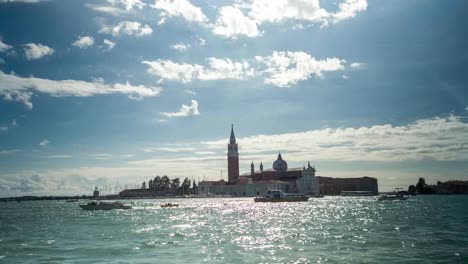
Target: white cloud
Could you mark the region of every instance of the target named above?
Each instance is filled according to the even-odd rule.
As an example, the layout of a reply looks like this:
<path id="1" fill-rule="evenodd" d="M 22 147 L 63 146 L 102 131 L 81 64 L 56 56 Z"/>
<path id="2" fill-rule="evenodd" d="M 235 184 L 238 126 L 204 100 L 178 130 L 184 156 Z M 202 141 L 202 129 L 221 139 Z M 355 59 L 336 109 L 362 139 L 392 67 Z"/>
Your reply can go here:
<path id="1" fill-rule="evenodd" d="M 409 124 L 401 126 L 394 126 L 390 124 L 351 128 L 331 128 L 274 135 L 257 135 L 238 139 L 244 157 L 266 157 L 265 153 L 274 153 L 280 150 L 289 161 L 322 160 L 359 161 L 373 161 L 388 162 L 430 159 L 442 161 L 461 161 L 468 160 L 468 123 L 463 122 L 461 117 L 452 115 L 444 118 L 421 119 Z M 209 150 L 214 148 L 225 149 L 226 139 L 222 139 L 217 141 L 205 142 Z"/>
<path id="2" fill-rule="evenodd" d="M 199 7 L 192 5 L 189 1 L 185 0 L 156 0 L 154 5 L 151 6 L 154 8 L 162 11 L 161 15 L 163 20 L 167 17 L 182 17 L 186 20 L 190 22 L 204 22 L 208 20 L 207 18 Z"/>
<path id="3" fill-rule="evenodd" d="M 5 125 L 0 125 L 0 132 L 8 131 L 9 127 Z"/>
<path id="4" fill-rule="evenodd" d="M 178 112 L 167 112 L 159 113 L 162 115 L 168 118 L 177 117 L 184 117 L 191 116 L 200 115 L 200 113 L 198 109 L 198 102 L 195 100 L 191 100 L 192 105 L 188 106 L 188 105 L 183 104 Z"/>
<path id="5" fill-rule="evenodd" d="M 12 48 L 12 46 L 7 44 L 3 42 L 1 38 L 0 39 L 0 52 L 4 52 Z"/>
<path id="6" fill-rule="evenodd" d="M 80 48 L 84 48 L 89 47 L 94 45 L 94 38 L 91 36 L 80 36 L 76 41 L 71 44 L 74 46 Z"/>
<path id="7" fill-rule="evenodd" d="M 32 43 L 29 43 L 24 45 L 24 51 L 27 59 L 30 60 L 40 59 L 41 58 L 48 55 L 52 55 L 55 51 L 55 50 L 45 45 Z"/>
<path id="8" fill-rule="evenodd" d="M 144 61 L 141 63 L 148 65 L 149 67 L 147 71 L 151 74 L 161 78 L 162 79 L 179 81 L 185 83 L 192 81 L 197 76 L 199 72 L 203 70 L 203 66 L 197 64 L 191 65 L 193 64 L 180 64 L 173 62 L 169 60 L 161 60 L 159 59 L 155 61 Z"/>
<path id="9" fill-rule="evenodd" d="M 207 60 L 209 66 L 199 73 L 198 79 L 203 80 L 210 80 L 231 79 L 235 79 L 240 80 L 247 79 L 254 76 L 254 70 L 247 61 L 242 61 L 236 62 L 229 59 L 208 58 Z"/>
<path id="10" fill-rule="evenodd" d="M 53 159 L 61 159 L 68 158 L 72 158 L 72 156 L 70 155 L 51 155 L 49 156 L 45 156 L 46 158 Z"/>
<path id="11" fill-rule="evenodd" d="M 115 5 L 119 6 L 123 6 L 127 11 L 135 8 L 142 9 L 145 5 L 146 7 L 146 3 L 145 3 L 140 0 L 106 0 L 114 6 Z"/>
<path id="12" fill-rule="evenodd" d="M 353 70 L 357 70 L 362 69 L 366 66 L 365 65 L 364 63 L 354 62 L 355 63 L 352 63 L 348 66 Z"/>
<path id="13" fill-rule="evenodd" d="M 343 0 L 338 3 L 338 12 L 330 12 L 321 7 L 319 0 L 248 0 L 244 2 L 239 1 L 235 4 L 231 6 L 226 6 L 219 9 L 218 18 L 217 22 L 213 26 L 213 33 L 233 38 L 239 35 L 244 35 L 248 37 L 257 37 L 260 33 L 257 26 L 267 23 L 282 23 L 289 20 L 298 21 L 302 23 L 294 25 L 294 29 L 303 28 L 308 24 L 319 24 L 326 27 L 329 23 L 337 23 L 341 21 L 355 17 L 360 12 L 367 10 L 367 0 Z M 240 10 L 246 10 L 246 15 Z"/>
<path id="14" fill-rule="evenodd" d="M 107 39 L 105 39 L 104 38 L 103 43 L 106 47 L 107 50 L 110 50 L 114 48 L 116 44 L 116 43 L 111 41 Z"/>
<path id="15" fill-rule="evenodd" d="M 342 75 L 340 76 L 344 79 L 348 79 L 351 78 L 347 75 Z"/>
<path id="16" fill-rule="evenodd" d="M 335 23 L 348 19 L 355 17 L 358 13 L 366 10 L 367 8 L 367 0 L 344 0 L 343 2 L 339 3 L 339 11 L 336 13 L 332 14 L 333 20 L 334 24 Z"/>
<path id="17" fill-rule="evenodd" d="M 248 37 L 256 37 L 260 35 L 260 32 L 257 27 L 256 21 L 251 19 L 243 14 L 241 10 L 235 7 L 229 6 L 225 6 L 220 9 L 219 13 L 218 18 L 213 28 L 213 33 L 227 37 L 235 38 L 239 35 L 244 35 Z"/>
<path id="18" fill-rule="evenodd" d="M 202 80 L 239 79 L 240 80 L 249 78 L 254 76 L 254 70 L 247 61 L 236 62 L 229 59 L 207 58 L 208 65 L 207 67 L 196 64 L 180 64 L 167 60 L 145 61 L 141 62 L 149 66 L 148 72 L 162 79 L 179 81 L 183 83 L 188 83 L 195 79 Z"/>
<path id="19" fill-rule="evenodd" d="M 0 94 L 5 100 L 12 101 L 22 102 L 30 109 L 32 108 L 31 97 L 35 91 L 57 97 L 69 96 L 85 97 L 102 94 L 126 94 L 132 99 L 141 99 L 144 97 L 157 96 L 161 93 L 161 88 L 141 85 L 134 86 L 127 82 L 123 84 L 119 83 L 112 84 L 106 84 L 101 80 L 97 80 L 93 82 L 89 82 L 77 80 L 53 80 L 31 77 L 21 77 L 11 74 L 6 74 L 0 71 Z"/>
<path id="20" fill-rule="evenodd" d="M 99 31 L 99 33 L 103 33 L 110 34 L 114 36 L 127 35 L 133 35 L 137 37 L 141 37 L 146 35 L 150 35 L 152 32 L 152 28 L 148 25 L 147 24 L 143 25 L 141 23 L 134 21 L 122 21 L 117 24 L 118 25 L 112 26 L 104 25 Z"/>
<path id="21" fill-rule="evenodd" d="M 318 0 L 280 0 L 276 1 L 262 0 L 253 0 L 250 4 L 250 9 L 249 16 L 260 24 L 266 22 L 282 22 L 287 19 L 304 20 L 314 22 L 323 23 L 329 15 L 327 11 L 321 8 Z"/>
<path id="22" fill-rule="evenodd" d="M 190 47 L 190 44 L 189 44 L 177 43 L 179 44 L 175 44 L 171 46 L 172 49 L 183 52 L 183 51 L 187 51 Z"/>
<path id="23" fill-rule="evenodd" d="M 280 51 L 274 51 L 271 56 L 256 56 L 255 59 L 236 61 L 226 58 L 221 59 L 217 58 L 206 58 L 207 66 L 196 64 L 177 63 L 169 60 L 143 61 L 142 63 L 150 66 L 147 71 L 163 80 L 171 80 L 186 83 L 196 80 L 204 81 L 229 79 L 242 80 L 253 78 L 257 75 L 263 75 L 265 79 L 265 83 L 274 85 L 280 87 L 289 87 L 302 80 L 310 79 L 312 75 L 323 79 L 325 72 L 337 71 L 344 70 L 346 61 L 342 59 L 334 58 L 327 58 L 323 60 L 317 60 L 309 54 L 302 52 Z M 252 61 L 256 63 L 248 63 Z"/>
<path id="24" fill-rule="evenodd" d="M 90 9 L 97 12 L 104 13 L 110 15 L 114 15 L 114 16 L 118 15 L 122 15 L 127 13 L 127 11 L 123 9 L 112 6 L 102 5 L 91 4 L 87 3 L 85 6 Z"/>
<path id="25" fill-rule="evenodd" d="M 309 79 L 311 75 L 315 75 L 317 77 L 323 77 L 323 72 L 343 70 L 345 61 L 337 58 L 328 58 L 324 60 L 317 60 L 309 54 L 302 52 L 292 52 L 288 51 L 284 52 L 280 52 L 274 51 L 273 55 L 264 57 L 257 56 L 255 57 L 257 61 L 266 65 L 267 67 L 263 72 L 266 76 L 265 83 L 274 85 L 280 87 L 288 87 L 295 84 L 299 81 Z"/>
<path id="26" fill-rule="evenodd" d="M 46 139 L 42 140 L 39 144 L 39 146 L 44 147 L 51 143 L 51 142 Z"/>

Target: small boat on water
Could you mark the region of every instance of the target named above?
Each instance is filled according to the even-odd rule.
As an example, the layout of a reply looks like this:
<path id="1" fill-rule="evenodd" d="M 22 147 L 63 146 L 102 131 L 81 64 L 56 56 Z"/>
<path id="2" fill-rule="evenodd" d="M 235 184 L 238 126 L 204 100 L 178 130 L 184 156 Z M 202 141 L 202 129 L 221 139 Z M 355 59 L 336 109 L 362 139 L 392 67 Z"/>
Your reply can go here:
<path id="1" fill-rule="evenodd" d="M 301 202 L 308 201 L 309 197 L 301 193 L 286 193 L 281 190 L 270 190 L 263 196 L 254 198 L 254 202 Z"/>
<path id="2" fill-rule="evenodd" d="M 404 195 L 400 193 L 395 193 L 397 194 L 385 194 L 379 197 L 378 200 L 379 201 L 387 201 L 402 200 L 406 200 L 410 197 Z"/>
<path id="3" fill-rule="evenodd" d="M 159 205 L 162 207 L 160 208 L 173 207 L 177 207 L 180 205 L 178 204 L 170 203 L 167 203 Z"/>
<path id="4" fill-rule="evenodd" d="M 102 201 L 102 202 L 91 201 L 86 204 L 79 204 L 79 208 L 80 207 L 84 210 L 104 210 L 123 209 L 132 209 L 132 205 L 122 204 L 124 203 L 118 201 L 110 202 L 106 202 Z"/>

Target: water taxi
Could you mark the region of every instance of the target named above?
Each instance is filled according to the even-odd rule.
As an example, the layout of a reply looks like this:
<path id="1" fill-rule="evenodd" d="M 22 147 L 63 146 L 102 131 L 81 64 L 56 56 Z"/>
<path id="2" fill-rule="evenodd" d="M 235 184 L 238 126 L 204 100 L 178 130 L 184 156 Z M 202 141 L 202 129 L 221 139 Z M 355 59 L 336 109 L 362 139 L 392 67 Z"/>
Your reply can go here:
<path id="1" fill-rule="evenodd" d="M 301 202 L 308 201 L 309 197 L 301 193 L 286 193 L 281 190 L 270 190 L 263 196 L 254 198 L 254 202 Z"/>
<path id="2" fill-rule="evenodd" d="M 122 204 L 124 203 L 118 201 L 112 202 L 100 202 L 92 201 L 85 204 L 79 204 L 79 207 L 83 209 L 84 210 L 104 210 L 123 209 L 132 209 L 132 205 Z"/>

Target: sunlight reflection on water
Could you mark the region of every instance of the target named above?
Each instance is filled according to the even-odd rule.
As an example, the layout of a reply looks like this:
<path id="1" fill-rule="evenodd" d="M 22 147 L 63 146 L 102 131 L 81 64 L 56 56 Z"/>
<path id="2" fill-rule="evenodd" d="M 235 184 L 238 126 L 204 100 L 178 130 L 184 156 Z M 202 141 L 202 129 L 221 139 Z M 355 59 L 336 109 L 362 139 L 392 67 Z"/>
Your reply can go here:
<path id="1" fill-rule="evenodd" d="M 37 262 L 107 262 L 111 260 L 138 263 L 185 263 L 189 261 L 195 263 L 375 263 L 389 263 L 415 261 L 430 263 L 463 262 L 467 260 L 468 242 L 464 221 L 468 220 L 468 212 L 459 208 L 468 202 L 468 197 L 414 197 L 407 201 L 393 202 L 376 202 L 375 197 L 327 197 L 302 203 L 254 203 L 252 198 L 193 199 L 163 200 L 134 200 L 134 209 L 110 211 L 82 211 L 76 204 L 57 202 L 26 202 L 19 204 L 9 203 L 0 205 L 0 260 L 13 263 L 31 261 L 30 253 L 34 255 Z M 167 202 L 180 203 L 179 208 L 161 208 L 160 204 Z"/>

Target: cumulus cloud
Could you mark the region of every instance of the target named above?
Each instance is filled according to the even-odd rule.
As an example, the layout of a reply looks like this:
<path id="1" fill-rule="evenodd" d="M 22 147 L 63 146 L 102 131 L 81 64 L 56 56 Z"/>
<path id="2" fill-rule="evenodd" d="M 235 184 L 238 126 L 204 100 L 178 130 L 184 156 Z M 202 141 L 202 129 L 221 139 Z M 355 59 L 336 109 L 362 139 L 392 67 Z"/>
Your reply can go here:
<path id="1" fill-rule="evenodd" d="M 143 25 L 141 23 L 134 21 L 122 21 L 117 24 L 118 25 L 112 26 L 105 25 L 99 30 L 99 34 L 100 33 L 110 34 L 114 36 L 129 35 L 133 35 L 137 37 L 141 37 L 146 35 L 150 35 L 153 31 L 151 27 L 147 24 Z"/>
<path id="2" fill-rule="evenodd" d="M 107 50 L 110 50 L 114 48 L 116 44 L 116 43 L 111 41 L 107 39 L 105 39 L 104 38 L 103 43 Z"/>
<path id="3" fill-rule="evenodd" d="M 156 9 L 161 11 L 162 22 L 158 24 L 163 24 L 167 17 L 181 17 L 190 22 L 204 22 L 208 20 L 207 18 L 200 8 L 191 4 L 188 0 L 156 0 L 152 7 Z"/>
<path id="4" fill-rule="evenodd" d="M 168 117 L 166 118 L 179 117 L 184 117 L 191 116 L 200 115 L 200 113 L 198 109 L 198 102 L 195 100 L 191 100 L 191 104 L 192 103 L 190 106 L 183 104 L 178 112 L 167 112 L 159 113 L 163 116 Z"/>
<path id="5" fill-rule="evenodd" d="M 213 33 L 227 37 L 235 38 L 239 35 L 244 35 L 248 37 L 256 37 L 260 35 L 260 32 L 257 27 L 256 21 L 251 19 L 243 14 L 241 10 L 235 7 L 227 6 L 220 8 L 218 18 L 213 28 Z"/>
<path id="6" fill-rule="evenodd" d="M 202 80 L 211 80 L 234 79 L 240 80 L 249 78 L 254 76 L 254 70 L 247 61 L 233 61 L 229 59 L 207 58 L 207 67 L 196 64 L 181 64 L 173 62 L 169 60 L 143 61 L 142 63 L 149 66 L 148 72 L 162 79 L 179 81 L 183 83 L 188 83 L 195 79 Z"/>
<path id="7" fill-rule="evenodd" d="M 281 22 L 288 19 L 301 20 L 323 23 L 329 15 L 327 11 L 320 7 L 319 0 L 311 0 L 307 1 L 303 0 L 298 1 L 290 0 L 268 1 L 270 0 L 252 0 L 249 4 L 250 9 L 249 16 L 259 23 L 272 22 Z"/>
<path id="8" fill-rule="evenodd" d="M 144 61 L 141 63 L 148 65 L 149 67 L 147 71 L 151 74 L 156 76 L 162 79 L 179 81 L 183 83 L 186 83 L 197 77 L 198 73 L 204 69 L 204 67 L 200 65 L 196 64 L 183 64 L 185 63 L 180 64 L 169 60 L 163 60 L 159 59 L 155 61 Z"/>
<path id="9" fill-rule="evenodd" d="M 357 13 L 365 11 L 367 8 L 367 0 L 344 0 L 343 2 L 339 3 L 339 8 L 338 12 L 332 14 L 333 22 L 335 23 L 348 19 L 355 17 Z"/>
<path id="10" fill-rule="evenodd" d="M 94 38 L 91 36 L 80 36 L 76 41 L 71 44 L 74 46 L 80 48 L 84 48 L 89 47 L 94 45 Z"/>
<path id="11" fill-rule="evenodd" d="M 444 118 L 437 117 L 429 119 L 422 119 L 403 126 L 394 126 L 390 124 L 378 125 L 367 127 L 360 127 L 330 128 L 314 130 L 303 132 L 297 132 L 274 135 L 257 135 L 238 139 L 242 153 L 246 156 L 266 156 L 262 153 L 274 153 L 280 150 L 292 161 L 317 160 L 362 161 L 374 161 L 387 162 L 430 159 L 441 161 L 459 161 L 468 160 L 468 123 L 464 122 L 461 117 L 452 115 Z M 216 141 L 205 142 L 209 149 L 217 148 L 225 149 L 226 139 Z"/>
<path id="12" fill-rule="evenodd" d="M 330 23 L 337 23 L 354 17 L 360 12 L 367 10 L 367 0 L 344 0 L 338 3 L 338 10 L 335 12 L 330 12 L 320 6 L 320 0 L 280 0 L 276 1 L 264 0 L 248 0 L 243 2 L 228 6 L 221 7 L 218 11 L 218 18 L 215 24 L 211 25 L 213 29 L 213 33 L 227 37 L 235 38 L 239 35 L 243 35 L 249 37 L 256 37 L 261 34 L 258 28 L 261 25 L 267 23 L 282 23 L 289 20 L 294 21 L 298 21 L 301 23 L 294 26 L 295 29 L 304 28 L 303 23 L 318 24 L 322 26 L 326 26 Z M 245 14 L 242 10 L 247 10 Z"/>
<path id="13" fill-rule="evenodd" d="M 206 81 L 228 79 L 243 80 L 255 77 L 257 73 L 265 77 L 265 83 L 280 87 L 288 87 L 295 84 L 300 81 L 308 79 L 312 76 L 323 78 L 325 72 L 337 71 L 344 70 L 345 60 L 336 58 L 327 58 L 323 60 L 316 59 L 309 54 L 302 52 L 278 51 L 274 51 L 271 56 L 257 56 L 253 59 L 247 60 L 236 61 L 226 58 L 221 59 L 217 58 L 210 58 L 206 59 L 206 66 L 195 64 L 176 63 L 169 60 L 143 61 L 142 63 L 149 65 L 148 72 L 164 80 L 171 80 L 186 83 L 196 80 Z"/>
<path id="14" fill-rule="evenodd" d="M 146 7 L 146 3 L 145 3 L 140 0 L 106 0 L 114 6 L 121 6 L 125 8 L 126 11 L 131 10 L 135 8 L 142 9 L 145 5 Z"/>
<path id="15" fill-rule="evenodd" d="M 183 51 L 187 51 L 190 47 L 190 44 L 187 44 L 180 43 L 172 45 L 171 44 L 171 48 L 175 50 L 183 52 Z"/>
<path id="16" fill-rule="evenodd" d="M 42 140 L 39 144 L 39 146 L 44 147 L 51 143 L 51 142 L 46 139 Z"/>
<path id="17" fill-rule="evenodd" d="M 86 97 L 95 95 L 112 94 L 126 94 L 132 99 L 142 99 L 143 97 L 158 96 L 162 88 L 157 87 L 138 85 L 137 86 L 126 83 L 105 84 L 103 80 L 99 79 L 93 82 L 89 82 L 77 80 L 54 80 L 32 77 L 22 77 L 11 74 L 6 74 L 0 71 L 0 94 L 4 100 L 22 102 L 27 108 L 32 109 L 31 97 L 34 92 L 42 93 L 57 97 L 70 96 Z"/>
<path id="18" fill-rule="evenodd" d="M 4 52 L 12 48 L 12 46 L 7 44 L 3 42 L 1 38 L 0 39 L 0 52 Z"/>
<path id="19" fill-rule="evenodd" d="M 280 52 L 274 51 L 273 55 L 264 57 L 257 56 L 256 60 L 261 63 L 265 64 L 268 68 L 263 71 L 266 76 L 265 83 L 274 85 L 280 87 L 288 87 L 295 84 L 299 81 L 309 79 L 312 74 L 318 77 L 323 77 L 323 72 L 343 70 L 345 61 L 337 58 L 328 58 L 324 60 L 317 60 L 309 54 L 302 52 Z"/>
<path id="20" fill-rule="evenodd" d="M 54 49 L 42 44 L 38 43 L 38 44 L 33 43 L 29 43 L 24 45 L 24 50 L 27 60 L 36 60 L 48 55 L 52 55 L 55 51 Z"/>

